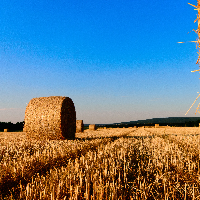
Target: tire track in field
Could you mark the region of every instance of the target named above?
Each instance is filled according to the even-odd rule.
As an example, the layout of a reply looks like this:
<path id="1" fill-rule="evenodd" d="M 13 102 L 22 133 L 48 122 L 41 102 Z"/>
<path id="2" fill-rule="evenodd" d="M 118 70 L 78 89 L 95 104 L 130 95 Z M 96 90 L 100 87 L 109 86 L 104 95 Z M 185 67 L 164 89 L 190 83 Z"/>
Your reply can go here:
<path id="1" fill-rule="evenodd" d="M 73 160 L 77 158 L 79 158 L 83 155 L 84 155 L 89 151 L 97 151 L 98 147 L 102 143 L 106 145 L 107 143 L 112 142 L 120 138 L 122 138 L 128 136 L 128 134 L 132 133 L 134 131 L 129 131 L 129 132 L 119 136 L 107 137 L 100 138 L 102 140 L 96 143 L 88 144 L 87 144 L 82 148 L 76 150 L 65 156 L 58 156 L 55 158 L 51 158 L 46 162 L 36 159 L 27 164 L 24 169 L 23 175 L 23 177 L 21 173 L 16 174 L 14 178 L 9 171 L 7 171 L 2 178 L 0 184 L 0 198 L 4 199 L 4 198 L 9 196 L 12 194 L 14 198 L 18 199 L 17 198 L 20 191 L 19 185 L 21 184 L 24 189 L 28 183 L 31 182 L 31 177 L 38 173 L 41 175 L 45 175 L 48 172 L 53 168 L 58 168 L 67 165 L 69 159 Z M 88 139 L 80 138 L 76 138 L 81 141 L 88 140 L 93 140 L 98 138 L 98 136 L 97 138 Z M 16 192 L 14 194 L 12 190 Z"/>

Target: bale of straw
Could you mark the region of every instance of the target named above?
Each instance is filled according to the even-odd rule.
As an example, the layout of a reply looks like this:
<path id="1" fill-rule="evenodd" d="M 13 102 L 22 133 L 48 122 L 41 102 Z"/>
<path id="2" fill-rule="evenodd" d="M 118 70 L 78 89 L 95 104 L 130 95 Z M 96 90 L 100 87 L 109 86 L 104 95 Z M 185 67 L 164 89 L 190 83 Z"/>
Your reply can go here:
<path id="1" fill-rule="evenodd" d="M 97 128 L 95 124 L 90 124 L 89 126 L 89 130 L 96 130 Z"/>
<path id="2" fill-rule="evenodd" d="M 83 120 L 76 120 L 76 133 L 83 132 L 84 132 L 84 127 Z"/>
<path id="3" fill-rule="evenodd" d="M 159 128 L 159 124 L 155 124 L 155 128 Z"/>
<path id="4" fill-rule="evenodd" d="M 4 129 L 4 132 L 9 132 L 9 129 Z"/>
<path id="5" fill-rule="evenodd" d="M 42 139 L 74 139 L 76 130 L 76 116 L 75 107 L 73 101 L 68 97 L 54 96 L 50 96 L 52 97 L 47 97 L 33 98 L 29 103 L 26 108 L 25 115 L 25 125 L 24 127 L 29 138 Z"/>

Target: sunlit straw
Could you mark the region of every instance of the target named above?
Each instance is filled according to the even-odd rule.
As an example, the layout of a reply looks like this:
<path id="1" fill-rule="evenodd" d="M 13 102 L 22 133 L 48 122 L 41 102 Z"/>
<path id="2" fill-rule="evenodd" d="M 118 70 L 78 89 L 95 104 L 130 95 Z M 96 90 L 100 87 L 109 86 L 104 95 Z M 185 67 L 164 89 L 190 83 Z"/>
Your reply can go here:
<path id="1" fill-rule="evenodd" d="M 196 34 L 197 32 L 198 38 L 196 41 L 191 41 L 189 42 L 194 42 L 196 43 L 196 47 L 198 50 L 198 58 L 196 64 L 200 64 L 200 0 L 197 0 L 197 6 L 194 5 L 189 3 L 187 3 L 195 8 L 196 9 L 193 9 L 198 11 L 198 14 L 196 20 L 195 19 L 194 23 L 197 22 L 198 22 L 198 26 L 197 30 L 192 29 L 194 30 L 192 31 L 195 31 Z M 193 103 L 189 109 L 186 113 L 185 115 L 187 115 L 187 114 L 193 106 L 196 101 L 199 97 L 200 95 L 198 95 L 198 96 Z M 199 103 L 196 109 L 195 115 L 198 111 L 199 114 L 200 103 Z M 196 72 L 200 71 L 200 69 L 191 71 L 192 72 Z M 185 43 L 183 42 L 177 42 L 180 43 Z"/>
<path id="2" fill-rule="evenodd" d="M 198 98 L 200 97 L 200 93 L 193 103 L 186 113 L 185 115 L 187 115 L 187 114 L 193 106 Z M 196 114 L 196 113 L 195 112 L 195 114 Z"/>
<path id="3" fill-rule="evenodd" d="M 198 111 L 200 113 L 198 110 L 200 105 L 200 103 L 199 103 L 197 108 L 196 109 L 195 116 Z"/>

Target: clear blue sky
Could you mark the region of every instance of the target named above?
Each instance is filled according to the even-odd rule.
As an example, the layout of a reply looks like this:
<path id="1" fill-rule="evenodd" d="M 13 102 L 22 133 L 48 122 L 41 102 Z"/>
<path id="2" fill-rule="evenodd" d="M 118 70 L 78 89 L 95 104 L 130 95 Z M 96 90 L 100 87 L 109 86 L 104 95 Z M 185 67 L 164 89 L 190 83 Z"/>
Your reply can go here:
<path id="1" fill-rule="evenodd" d="M 160 1 L 156 0 L 149 1 L 145 0 L 62 0 L 36 0 L 32 1 L 12 0 L 0 0 L 0 7 L 0 121 L 17 123 L 24 120 L 24 115 L 27 104 L 32 98 L 50 96 L 66 96 L 71 97 L 76 107 L 77 119 L 83 119 L 85 123 L 111 123 L 161 117 L 183 117 L 199 93 L 199 73 L 191 73 L 191 70 L 198 69 L 196 64 L 197 56 L 195 43 L 178 44 L 177 42 L 196 40 L 197 36 L 192 30 L 197 28 L 197 23 L 194 23 L 197 13 L 192 6 L 188 5 L 188 2 L 196 5 L 197 1 L 193 0 Z M 195 114 L 195 109 L 200 101 L 197 101 L 194 107 L 186 116 L 200 116 Z"/>

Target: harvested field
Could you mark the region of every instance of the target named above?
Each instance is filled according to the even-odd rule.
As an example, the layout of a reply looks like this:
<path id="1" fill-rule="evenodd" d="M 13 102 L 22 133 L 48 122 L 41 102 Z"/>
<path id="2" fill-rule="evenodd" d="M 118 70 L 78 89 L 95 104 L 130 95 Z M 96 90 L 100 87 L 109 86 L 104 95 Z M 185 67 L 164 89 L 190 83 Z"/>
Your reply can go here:
<path id="1" fill-rule="evenodd" d="M 199 168 L 200 162 L 200 141 L 199 128 L 117 128 L 115 129 L 97 129 L 96 131 L 86 130 L 82 133 L 76 133 L 75 140 L 34 140 L 26 137 L 26 133 L 14 133 L 4 132 L 0 133 L 0 199 L 200 199 L 199 183 L 200 177 Z"/>

